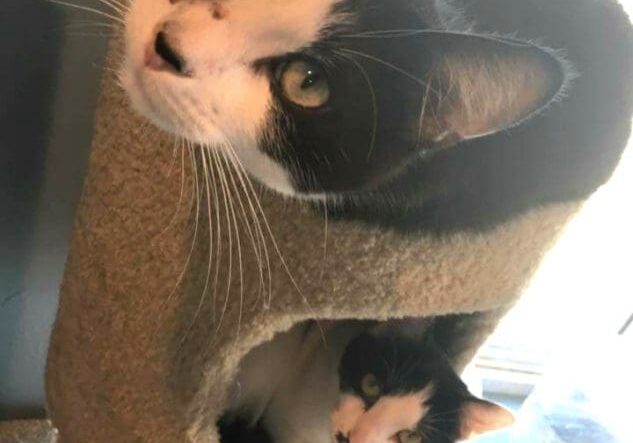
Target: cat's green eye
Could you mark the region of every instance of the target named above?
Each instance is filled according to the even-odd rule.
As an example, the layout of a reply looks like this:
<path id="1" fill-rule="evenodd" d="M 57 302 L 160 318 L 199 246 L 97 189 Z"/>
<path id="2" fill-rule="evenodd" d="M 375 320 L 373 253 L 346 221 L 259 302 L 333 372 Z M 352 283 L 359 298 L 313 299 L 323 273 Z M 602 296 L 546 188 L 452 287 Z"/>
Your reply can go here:
<path id="1" fill-rule="evenodd" d="M 366 397 L 370 399 L 374 399 L 380 396 L 381 392 L 381 387 L 379 382 L 377 378 L 372 374 L 368 374 L 363 377 L 361 384 L 361 388 L 363 393 Z"/>
<path id="2" fill-rule="evenodd" d="M 397 435 L 397 439 L 398 443 L 421 443 L 421 436 L 418 432 L 407 430 L 402 430 L 404 431 L 400 431 Z"/>
<path id="3" fill-rule="evenodd" d="M 296 60 L 283 65 L 278 72 L 278 79 L 280 83 L 283 94 L 288 100 L 297 105 L 307 108 L 317 108 L 323 106 L 328 102 L 330 95 L 329 85 L 325 74 L 315 65 L 309 62 L 301 60 Z"/>

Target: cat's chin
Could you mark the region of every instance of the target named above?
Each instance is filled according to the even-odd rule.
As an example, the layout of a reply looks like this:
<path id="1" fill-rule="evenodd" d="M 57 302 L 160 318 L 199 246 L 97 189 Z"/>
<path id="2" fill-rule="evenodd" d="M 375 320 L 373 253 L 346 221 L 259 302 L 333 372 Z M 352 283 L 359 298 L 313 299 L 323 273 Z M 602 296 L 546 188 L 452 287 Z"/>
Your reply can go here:
<path id="1" fill-rule="evenodd" d="M 205 121 L 205 127 L 201 128 L 188 122 L 186 116 L 177 114 L 170 110 L 175 106 L 169 99 L 169 91 L 157 84 L 155 79 L 149 78 L 141 72 L 136 72 L 125 65 L 121 70 L 119 77 L 123 88 L 128 96 L 131 107 L 135 112 L 148 120 L 157 127 L 171 134 L 198 145 L 211 146 L 225 144 L 227 140 L 224 134 L 210 121 Z"/>

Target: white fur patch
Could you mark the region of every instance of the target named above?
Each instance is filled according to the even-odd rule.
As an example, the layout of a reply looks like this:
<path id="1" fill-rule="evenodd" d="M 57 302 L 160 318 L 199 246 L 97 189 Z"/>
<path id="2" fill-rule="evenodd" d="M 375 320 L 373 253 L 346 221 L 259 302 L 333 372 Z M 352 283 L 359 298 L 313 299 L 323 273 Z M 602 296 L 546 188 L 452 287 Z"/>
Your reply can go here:
<path id="1" fill-rule="evenodd" d="M 333 432 L 333 437 L 332 441 L 336 441 L 335 437 L 339 432 L 344 436 L 348 436 L 360 418 L 365 412 L 365 406 L 363 400 L 357 396 L 349 394 L 342 395 L 336 408 L 331 415 L 331 425 Z"/>
<path id="2" fill-rule="evenodd" d="M 338 406 L 333 413 L 331 419 L 333 439 L 339 433 L 348 438 L 350 443 L 386 443 L 391 440 L 394 435 L 403 430 L 413 430 L 419 422 L 428 412 L 427 401 L 433 393 L 433 387 L 430 385 L 421 391 L 413 394 L 398 396 L 385 396 L 379 399 L 371 408 L 366 411 L 363 401 L 358 397 L 351 395 L 342 396 Z"/>
<path id="3" fill-rule="evenodd" d="M 294 194 L 293 186 L 286 171 L 258 149 L 258 138 L 266 129 L 273 104 L 267 74 L 253 70 L 252 63 L 266 57 L 277 56 L 296 51 L 318 39 L 320 32 L 338 18 L 331 15 L 331 10 L 338 0 L 236 0 L 217 2 L 206 0 L 132 0 L 125 25 L 126 50 L 121 72 L 121 79 L 135 109 L 163 129 L 197 143 L 205 145 L 230 145 L 249 172 L 272 188 L 286 194 Z M 190 76 L 180 76 L 166 70 L 159 70 L 146 66 L 147 52 L 152 51 L 157 32 L 165 29 L 184 60 Z M 218 8 L 222 11 L 219 17 L 213 14 Z"/>

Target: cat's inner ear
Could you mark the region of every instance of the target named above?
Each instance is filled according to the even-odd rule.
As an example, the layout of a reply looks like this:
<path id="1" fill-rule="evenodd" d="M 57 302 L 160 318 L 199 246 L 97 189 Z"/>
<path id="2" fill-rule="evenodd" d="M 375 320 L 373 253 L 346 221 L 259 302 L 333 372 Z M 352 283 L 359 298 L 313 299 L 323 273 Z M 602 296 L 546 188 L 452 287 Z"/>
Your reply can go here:
<path id="1" fill-rule="evenodd" d="M 566 76 L 564 64 L 551 53 L 534 45 L 503 39 L 464 34 L 436 33 L 425 37 L 426 50 L 431 54 L 432 67 L 430 72 L 422 125 L 423 135 L 432 141 L 448 144 L 491 134 L 515 125 L 539 111 L 553 100 L 564 86 Z"/>
<path id="2" fill-rule="evenodd" d="M 471 438 L 490 432 L 502 429 L 506 427 L 511 426 L 514 422 L 514 417 L 512 413 L 506 409 L 494 403 L 479 399 L 474 398 L 466 401 L 462 406 L 460 414 L 459 440 L 465 440 Z"/>

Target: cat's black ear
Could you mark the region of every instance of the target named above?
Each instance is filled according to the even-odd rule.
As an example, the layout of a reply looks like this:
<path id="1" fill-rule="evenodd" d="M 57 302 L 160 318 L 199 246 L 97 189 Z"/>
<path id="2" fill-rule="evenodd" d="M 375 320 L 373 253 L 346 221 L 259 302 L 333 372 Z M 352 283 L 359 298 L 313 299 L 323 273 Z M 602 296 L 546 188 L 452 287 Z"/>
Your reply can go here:
<path id="1" fill-rule="evenodd" d="M 506 409 L 496 404 L 473 397 L 465 401 L 462 406 L 460 413 L 459 440 L 465 440 L 471 438 L 490 432 L 502 429 L 512 425 L 514 422 L 514 417 L 512 413 Z"/>
<path id="2" fill-rule="evenodd" d="M 567 64 L 553 52 L 532 44 L 506 39 L 466 34 L 432 32 L 424 37 L 425 52 L 430 54 L 431 63 L 422 129 L 424 137 L 439 143 L 450 144 L 457 141 L 475 138 L 501 131 L 517 124 L 541 110 L 556 98 L 566 86 L 569 75 Z"/>

